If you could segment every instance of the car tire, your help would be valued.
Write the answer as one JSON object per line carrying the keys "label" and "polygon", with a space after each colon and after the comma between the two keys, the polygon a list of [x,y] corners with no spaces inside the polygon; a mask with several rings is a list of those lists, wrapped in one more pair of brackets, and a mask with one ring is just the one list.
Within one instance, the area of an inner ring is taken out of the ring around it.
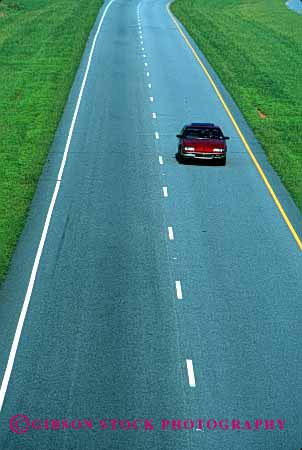
{"label": "car tire", "polygon": [[185,160],[181,154],[182,153],[178,153],[177,156],[178,161],[180,164],[184,164],[185,162]]}
{"label": "car tire", "polygon": [[225,157],[220,160],[219,161],[219,165],[224,166],[226,165],[226,157]]}

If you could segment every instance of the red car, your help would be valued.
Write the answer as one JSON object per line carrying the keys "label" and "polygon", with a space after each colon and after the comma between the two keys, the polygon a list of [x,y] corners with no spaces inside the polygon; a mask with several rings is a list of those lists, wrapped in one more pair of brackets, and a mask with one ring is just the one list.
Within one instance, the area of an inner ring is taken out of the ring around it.
{"label": "red car", "polygon": [[212,123],[192,123],[189,125],[184,126],[180,134],[176,136],[179,140],[178,147],[178,160],[183,163],[187,160],[214,160],[218,162],[222,165],[226,165],[226,160],[227,146],[226,141],[230,137],[224,136],[220,128]]}

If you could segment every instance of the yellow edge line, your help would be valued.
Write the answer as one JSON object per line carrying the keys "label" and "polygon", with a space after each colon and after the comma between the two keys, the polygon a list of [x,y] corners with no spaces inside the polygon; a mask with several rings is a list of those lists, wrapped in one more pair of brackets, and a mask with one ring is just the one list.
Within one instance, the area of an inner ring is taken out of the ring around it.
{"label": "yellow edge line", "polygon": [[300,250],[302,251],[302,242],[295,229],[289,219],[281,204],[261,167],[256,158],[245,138],[233,116],[225,102],[219,90],[207,69],[190,43],[188,39],[182,30],[174,17],[171,12],[169,8],[170,2],[166,6],[168,12],[171,18],[188,46],[210,82],[223,106],[231,120],[246,149],[255,165],[265,184],[272,197],[282,216],[294,238]]}

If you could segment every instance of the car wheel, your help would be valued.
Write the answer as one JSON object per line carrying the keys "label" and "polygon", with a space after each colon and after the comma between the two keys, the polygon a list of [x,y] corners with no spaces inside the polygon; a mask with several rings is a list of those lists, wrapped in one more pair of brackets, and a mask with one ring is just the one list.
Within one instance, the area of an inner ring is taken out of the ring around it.
{"label": "car wheel", "polygon": [[220,160],[219,161],[219,165],[224,166],[226,165],[226,157],[225,157]]}
{"label": "car wheel", "polygon": [[179,151],[177,154],[177,159],[179,163],[184,164],[184,159]]}

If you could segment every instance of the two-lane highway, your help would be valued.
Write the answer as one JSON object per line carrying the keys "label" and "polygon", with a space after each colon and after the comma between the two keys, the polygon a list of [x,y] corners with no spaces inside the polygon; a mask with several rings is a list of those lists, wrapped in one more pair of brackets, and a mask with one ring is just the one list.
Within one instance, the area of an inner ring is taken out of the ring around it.
{"label": "two-lane highway", "polygon": [[[301,326],[302,272],[301,252],[245,148],[230,118],[206,76],[169,15],[164,1],[113,1],[105,5],[98,17],[33,203],[29,218],[0,298],[0,376],[9,382],[1,384],[0,450],[96,450],[171,450],[295,450],[302,446]],[[177,134],[183,124],[191,121],[216,122],[230,138],[227,167],[182,165],[175,160]],[[44,226],[45,242],[34,281],[20,339],[16,341],[16,329],[39,245]],[[287,211],[294,211],[292,219],[296,228],[298,213],[287,195],[283,195],[282,203]],[[17,414],[27,415],[19,424],[20,435],[10,430],[10,419]],[[250,134],[242,118],[236,117],[243,133]],[[181,429],[173,429],[172,419],[181,420]],[[141,429],[134,429],[133,419],[142,419]],[[48,227],[45,221],[50,206],[52,214]],[[266,165],[268,179],[275,176]],[[57,189],[55,200],[51,203],[53,189]],[[127,429],[127,420],[132,420],[132,429]],[[266,420],[273,429],[265,430]]]}

